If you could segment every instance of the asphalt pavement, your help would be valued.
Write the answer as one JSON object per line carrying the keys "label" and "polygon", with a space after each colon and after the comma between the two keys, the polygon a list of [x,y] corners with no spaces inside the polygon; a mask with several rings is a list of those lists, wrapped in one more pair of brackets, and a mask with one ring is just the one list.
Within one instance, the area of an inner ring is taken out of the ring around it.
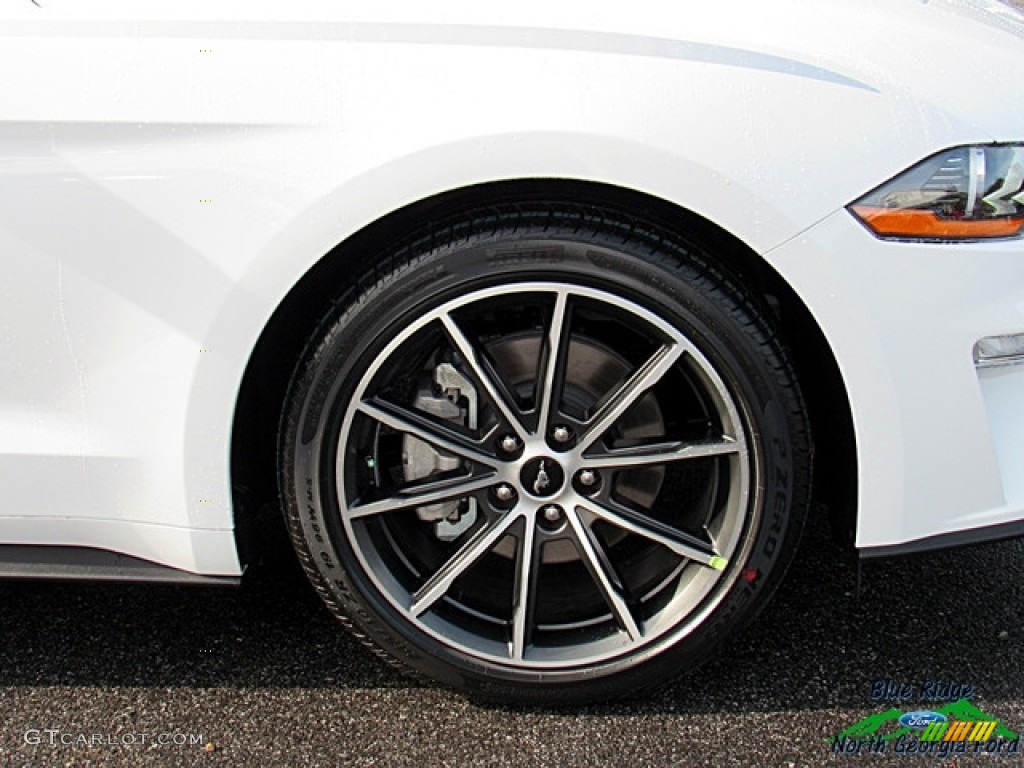
{"label": "asphalt pavement", "polygon": [[[947,765],[1022,765],[1021,755],[965,755],[945,759],[895,753],[891,744],[884,755],[833,755],[828,741],[864,718],[890,709],[937,708],[937,703],[920,701],[926,692],[948,699],[969,690],[971,703],[1012,730],[1024,732],[1021,662],[1024,639],[1024,540],[865,564],[858,596],[856,561],[832,543],[821,521],[811,524],[796,562],[772,605],[747,631],[698,672],[645,699],[558,711],[526,710],[475,704],[449,691],[410,681],[387,666],[342,631],[294,569],[263,570],[241,588],[0,582],[0,766],[384,766],[391,768],[442,766],[728,766],[908,765],[939,761]],[[871,700],[878,681],[893,681],[885,689],[897,697],[912,689],[908,700]]]}

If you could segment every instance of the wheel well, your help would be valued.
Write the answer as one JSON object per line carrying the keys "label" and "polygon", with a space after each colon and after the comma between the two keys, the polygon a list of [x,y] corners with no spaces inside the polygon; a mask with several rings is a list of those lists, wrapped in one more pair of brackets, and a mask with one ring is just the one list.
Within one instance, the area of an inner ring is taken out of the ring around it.
{"label": "wheel well", "polygon": [[841,375],[822,332],[802,301],[773,269],[742,242],[710,222],[665,200],[615,186],[566,180],[542,179],[491,183],[452,191],[409,205],[367,226],[328,253],[295,285],[276,310],[257,343],[243,378],[234,418],[231,457],[237,541],[243,564],[282,558],[287,541],[278,499],[276,479],[277,433],[288,386],[304,348],[343,289],[361,287],[352,283],[358,276],[371,275],[378,258],[428,221],[451,218],[470,208],[543,202],[589,206],[620,216],[638,218],[703,244],[721,257],[718,266],[751,292],[768,318],[772,318],[796,368],[809,411],[814,438],[814,499],[827,507],[834,532],[842,542],[852,544],[856,509],[856,458],[851,412]]}

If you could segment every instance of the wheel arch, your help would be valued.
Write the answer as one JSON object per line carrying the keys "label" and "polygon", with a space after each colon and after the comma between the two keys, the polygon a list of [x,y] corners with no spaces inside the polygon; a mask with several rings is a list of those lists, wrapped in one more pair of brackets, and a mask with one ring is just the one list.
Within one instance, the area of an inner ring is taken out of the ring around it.
{"label": "wheel arch", "polygon": [[834,532],[843,543],[852,545],[856,520],[856,452],[853,422],[845,385],[827,340],[807,307],[782,276],[742,241],[707,219],[662,198],[610,184],[564,179],[527,179],[485,183],[452,190],[409,204],[372,222],[333,248],[299,279],[271,315],[251,353],[242,378],[232,423],[230,465],[236,540],[242,564],[291,556],[279,506],[276,481],[277,433],[289,382],[307,343],[337,299],[338,285],[349,285],[348,291],[359,292],[358,278],[372,273],[375,259],[427,222],[454,217],[467,209],[542,202],[588,207],[613,215],[643,219],[657,226],[710,247],[718,258],[718,266],[751,292],[766,316],[771,316],[796,368],[808,408],[814,440],[814,499],[827,507]]}

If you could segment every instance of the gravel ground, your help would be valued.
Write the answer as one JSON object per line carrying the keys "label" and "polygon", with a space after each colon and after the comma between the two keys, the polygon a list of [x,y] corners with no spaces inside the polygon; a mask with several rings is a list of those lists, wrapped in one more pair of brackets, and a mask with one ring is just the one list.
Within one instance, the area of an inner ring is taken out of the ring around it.
{"label": "gravel ground", "polygon": [[[523,710],[474,704],[451,692],[412,682],[388,668],[340,630],[296,572],[262,573],[241,589],[0,583],[0,766],[405,766],[814,766],[855,760],[880,766],[927,758],[833,756],[825,739],[889,705],[870,701],[871,682],[887,678],[920,686],[925,679],[972,685],[975,704],[1016,731],[1024,730],[1020,665],[1024,643],[1024,541],[864,564],[862,594],[857,598],[855,560],[835,548],[820,524],[814,524],[782,591],[763,617],[702,670],[643,700],[558,711]],[[946,765],[1020,765],[1022,757],[971,757]],[[164,733],[198,741],[194,744],[159,746],[150,742]],[[116,744],[60,744],[95,735]]]}

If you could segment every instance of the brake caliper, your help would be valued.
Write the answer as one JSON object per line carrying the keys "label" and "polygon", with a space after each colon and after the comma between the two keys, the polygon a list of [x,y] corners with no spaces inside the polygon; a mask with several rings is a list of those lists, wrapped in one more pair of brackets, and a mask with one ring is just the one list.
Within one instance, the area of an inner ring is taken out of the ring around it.
{"label": "brake caliper", "polygon": [[[432,381],[426,376],[413,403],[416,408],[437,417],[466,427],[471,430],[477,429],[478,409],[477,393],[471,382],[450,363],[442,363],[434,367]],[[408,482],[422,480],[431,476],[459,470],[462,462],[460,458],[437,448],[411,435],[405,434],[402,443],[404,479]],[[459,537],[473,525],[477,518],[477,503],[473,497],[421,506],[416,509],[417,516],[424,522],[433,522],[435,535],[440,541],[450,542]]]}

